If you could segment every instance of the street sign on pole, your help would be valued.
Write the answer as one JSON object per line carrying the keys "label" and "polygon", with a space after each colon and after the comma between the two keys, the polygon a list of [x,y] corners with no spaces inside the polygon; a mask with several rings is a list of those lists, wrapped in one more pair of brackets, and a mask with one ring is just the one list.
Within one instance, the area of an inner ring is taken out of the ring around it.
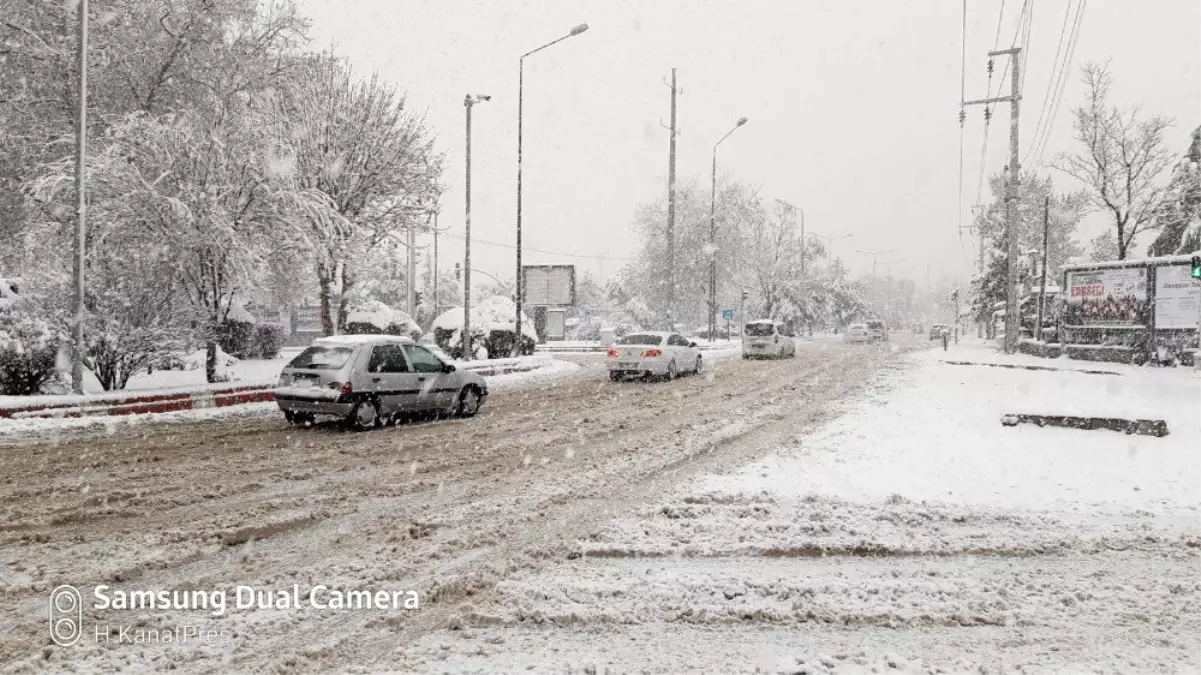
{"label": "street sign on pole", "polygon": [[734,309],[722,309],[722,318],[728,322],[733,320],[734,316]]}

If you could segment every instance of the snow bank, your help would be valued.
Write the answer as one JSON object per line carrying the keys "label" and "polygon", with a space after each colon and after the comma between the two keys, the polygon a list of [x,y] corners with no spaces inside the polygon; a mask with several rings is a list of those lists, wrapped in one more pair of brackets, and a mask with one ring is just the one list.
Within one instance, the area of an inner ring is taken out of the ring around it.
{"label": "snow bank", "polygon": [[[190,371],[201,370],[205,369],[207,360],[207,348],[201,348],[189,354],[184,360],[184,369]],[[217,370],[218,374],[227,373],[228,369],[231,368],[239,363],[239,359],[226,353],[218,344],[216,348],[217,356]]]}
{"label": "snow bank", "polygon": [[[471,321],[473,333],[476,329],[485,333],[495,330],[515,331],[516,306],[513,301],[503,296],[496,296],[482,300],[471,307]],[[459,331],[463,326],[463,307],[459,306],[446,311],[436,318],[433,324],[433,328],[448,331]],[[522,333],[536,341],[538,337],[533,322],[526,314],[522,312]]]}
{"label": "snow bank", "polygon": [[[732,477],[714,478],[705,489],[740,492],[765,490],[796,499],[815,492],[853,500],[880,500],[896,494],[912,500],[950,500],[1009,507],[1040,508],[1053,506],[1090,509],[1096,506],[1151,509],[1168,505],[1201,507],[1201,493],[1194,478],[1201,474],[1201,456],[1196,449],[1201,433],[1201,382],[1186,369],[1121,368],[1121,375],[1099,375],[1068,371],[1044,371],[949,364],[942,361],[987,356],[985,349],[970,345],[958,349],[926,351],[910,356],[910,367],[890,372],[843,417],[823,427],[801,447],[788,449]],[[999,422],[1006,413],[1036,413],[1166,419],[1171,435],[1165,437],[1131,436],[1104,430],[1091,431],[1023,425],[1005,429]],[[1058,366],[1066,361],[1014,355],[1006,357],[993,355],[992,361]]]}
{"label": "snow bank", "polygon": [[371,300],[358,302],[353,310],[349,312],[346,318],[346,324],[360,323],[371,325],[381,331],[387,331],[392,324],[404,327],[406,336],[421,333],[421,328],[407,313],[390,307],[382,302]]}
{"label": "snow bank", "polygon": [[253,315],[241,304],[234,304],[231,308],[227,316],[227,320],[252,324],[256,324],[257,321]]}

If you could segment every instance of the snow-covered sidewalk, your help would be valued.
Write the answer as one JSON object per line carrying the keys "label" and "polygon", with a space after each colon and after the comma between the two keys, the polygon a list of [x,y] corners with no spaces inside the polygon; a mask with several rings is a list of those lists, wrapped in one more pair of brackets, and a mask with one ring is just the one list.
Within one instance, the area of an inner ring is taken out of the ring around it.
{"label": "snow-covered sidewalk", "polygon": [[[501,583],[497,600],[468,610],[461,618],[471,635],[435,634],[406,653],[431,671],[646,672],[1087,672],[1116,670],[1194,672],[1201,669],[1201,586],[1196,577],[1201,554],[1201,381],[1185,369],[1150,369],[998,355],[984,345],[912,353],[872,381],[864,393],[843,405],[840,417],[734,473],[696,477],[662,499],[579,542],[576,559]],[[1100,431],[1000,425],[1005,413],[1056,411],[1092,415],[1165,418],[1171,435],[1161,438]],[[1114,369],[1113,375],[952,364],[946,361],[1047,365],[1073,370]]]}

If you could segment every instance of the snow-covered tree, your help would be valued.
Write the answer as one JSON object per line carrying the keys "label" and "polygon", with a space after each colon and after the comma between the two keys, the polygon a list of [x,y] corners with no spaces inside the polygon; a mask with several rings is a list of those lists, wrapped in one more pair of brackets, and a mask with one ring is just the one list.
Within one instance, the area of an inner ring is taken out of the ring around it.
{"label": "snow-covered tree", "polygon": [[278,147],[274,160],[301,188],[321,191],[329,197],[338,213],[352,225],[327,243],[314,262],[324,331],[330,335],[341,321],[367,257],[390,255],[406,228],[427,228],[436,203],[443,156],[433,148],[433,138],[421,117],[407,109],[404,94],[375,75],[360,81],[345,61],[323,54],[302,59],[296,76],[276,93],[266,111]]}
{"label": "snow-covered tree", "polygon": [[[1079,193],[1056,193],[1051,179],[1024,172],[1018,186],[1018,235],[1017,248],[1021,256],[1032,250],[1041,252],[1043,243],[1043,227],[1046,198],[1050,196],[1050,215],[1048,221],[1048,269],[1050,278],[1055,278],[1058,270],[1071,259],[1081,256],[1084,252],[1074,235],[1086,211],[1086,197]],[[1006,173],[1002,172],[990,177],[989,182],[993,200],[976,215],[975,223],[985,240],[988,255],[985,274],[974,278],[970,294],[963,300],[971,302],[973,313],[980,322],[989,322],[995,304],[1006,299],[1008,245],[1007,234],[1007,207],[1005,199],[1008,189]]]}
{"label": "snow-covered tree", "polygon": [[1105,262],[1117,260],[1119,255],[1118,245],[1113,233],[1108,230],[1099,234],[1090,241],[1088,249],[1088,258],[1094,262]]}
{"label": "snow-covered tree", "polygon": [[1112,79],[1105,65],[1090,63],[1083,67],[1087,99],[1073,111],[1075,135],[1085,149],[1076,154],[1060,153],[1053,165],[1085,184],[1090,205],[1108,215],[1113,228],[1118,260],[1125,260],[1137,235],[1153,227],[1163,188],[1160,184],[1160,175],[1172,164],[1172,155],[1165,145],[1164,132],[1173,123],[1169,118],[1158,116],[1141,117],[1137,108],[1126,112],[1108,103]]}
{"label": "snow-covered tree", "polygon": [[[93,245],[92,256],[156,255],[173,269],[172,279],[193,313],[194,330],[209,343],[209,361],[206,371],[211,382],[216,372],[216,334],[240,296],[245,296],[273,255],[318,250],[346,226],[327,196],[319,191],[300,188],[285,174],[271,170],[267,141],[251,121],[229,116],[219,127],[187,114],[156,119],[139,112],[111,127],[89,159]],[[30,193],[48,215],[63,211],[71,199],[72,161],[62,160],[31,184]],[[102,244],[110,237],[126,244],[112,251]]]}
{"label": "snow-covered tree", "polygon": [[1148,251],[1148,255],[1155,256],[1190,253],[1201,249],[1201,125],[1192,132],[1192,141],[1188,150],[1175,167],[1170,181],[1161,202],[1156,210],[1154,227],[1159,230],[1159,235]]}

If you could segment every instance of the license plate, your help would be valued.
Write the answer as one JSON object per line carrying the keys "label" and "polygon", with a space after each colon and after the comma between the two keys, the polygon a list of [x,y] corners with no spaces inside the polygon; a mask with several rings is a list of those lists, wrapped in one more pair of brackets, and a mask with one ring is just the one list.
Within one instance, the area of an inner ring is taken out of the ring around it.
{"label": "license plate", "polygon": [[621,362],[617,364],[617,369],[636,369],[638,366],[638,364],[633,362]]}
{"label": "license plate", "polygon": [[304,389],[305,388],[312,388],[316,386],[314,381],[306,378],[307,379],[299,379],[295,380],[294,385],[295,387]]}
{"label": "license plate", "polygon": [[753,346],[761,348],[766,346],[766,342],[757,341],[752,343]]}

